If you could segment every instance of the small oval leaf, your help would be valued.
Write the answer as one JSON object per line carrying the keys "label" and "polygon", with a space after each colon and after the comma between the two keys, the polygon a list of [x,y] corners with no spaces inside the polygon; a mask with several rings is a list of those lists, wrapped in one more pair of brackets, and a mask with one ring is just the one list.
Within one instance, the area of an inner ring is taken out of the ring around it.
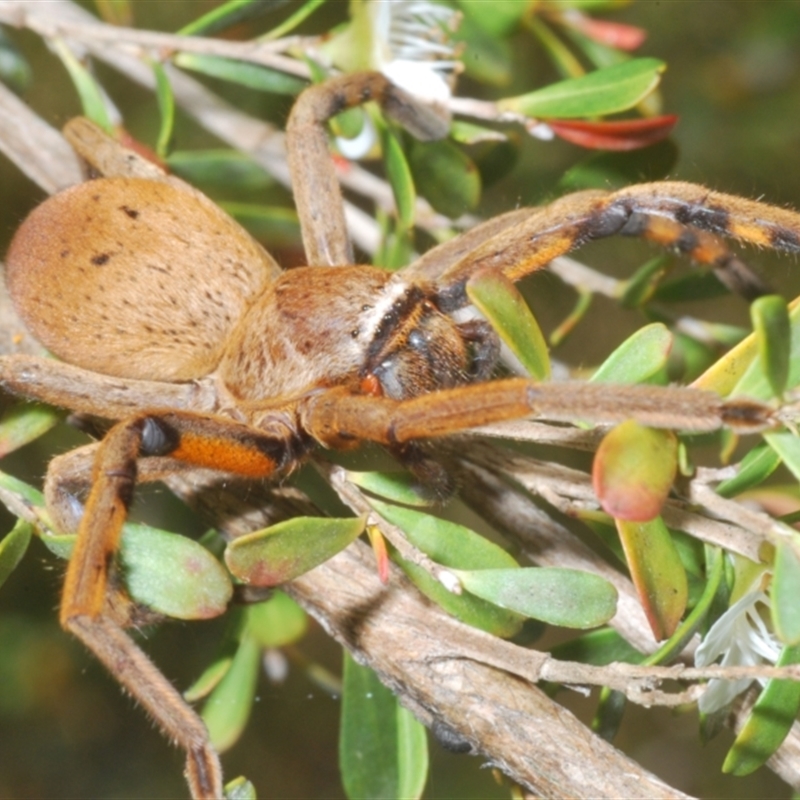
{"label": "small oval leaf", "polygon": [[660,641],[669,638],[675,631],[684,613],[688,597],[688,581],[677,551],[669,532],[660,517],[648,522],[640,523],[615,520],[634,584],[656,640]]}
{"label": "small oval leaf", "polygon": [[419,488],[419,481],[407,472],[348,472],[347,477],[349,481],[371,493],[394,502],[409,506],[424,507],[430,506],[435,502],[428,493],[423,494]]}
{"label": "small oval leaf", "polygon": [[340,519],[305,517],[297,517],[262,530],[238,538],[229,544],[225,553],[225,561],[232,574],[243,582],[257,586],[275,586],[301,575],[329,559],[353,541],[364,531],[365,523],[363,518],[346,518]]}
{"label": "small oval leaf", "polygon": [[142,525],[128,523],[125,527],[121,543],[120,552],[127,585],[132,595],[139,601],[162,614],[179,619],[205,619],[217,616],[225,611],[232,595],[232,584],[226,570],[214,556],[200,544],[183,536]]}
{"label": "small oval leaf", "polygon": [[663,62],[651,57],[631,60],[596,71],[584,76],[559,82],[527,94],[501,100],[497,104],[499,109],[538,118],[558,117],[565,118],[600,116],[628,110],[637,104],[657,86],[665,66]]}
{"label": "small oval leaf", "polygon": [[[370,500],[371,505],[388,521],[402,529],[410,541],[437,563],[449,568],[468,570],[486,568],[514,569],[517,565],[516,561],[502,549],[465,527],[410,509]],[[468,624],[502,637],[512,636],[519,631],[524,620],[522,616],[487,602],[469,593],[453,594],[422,568],[395,555],[394,559],[414,584],[428,597],[453,616]]]}
{"label": "small oval leaf", "polygon": [[186,52],[182,52],[175,56],[173,60],[177,66],[216,78],[245,86],[249,88],[274,94],[298,95],[306,85],[305,81],[264,66],[220,56]]}
{"label": "small oval leaf", "polygon": [[595,455],[592,474],[594,490],[604,510],[614,518],[642,522],[658,516],[676,475],[678,458],[677,438],[671,431],[652,429],[630,420],[615,427],[604,437]]}
{"label": "small oval leaf", "polygon": [[592,573],[560,568],[520,568],[465,571],[456,572],[466,590],[496,605],[547,623],[564,627],[583,629],[597,627],[609,621],[616,613],[617,591],[608,581]]}
{"label": "small oval leaf", "polygon": [[466,289],[469,299],[487,319],[503,341],[520,361],[531,376],[538,380],[547,380],[550,376],[550,364],[546,341],[532,312],[513,282],[499,270],[482,270],[473,274],[468,280]]}
{"label": "small oval leaf", "polygon": [[663,323],[652,323],[640,329],[618,346],[595,372],[590,380],[596,382],[629,384],[645,382],[665,367],[673,344],[673,336]]}

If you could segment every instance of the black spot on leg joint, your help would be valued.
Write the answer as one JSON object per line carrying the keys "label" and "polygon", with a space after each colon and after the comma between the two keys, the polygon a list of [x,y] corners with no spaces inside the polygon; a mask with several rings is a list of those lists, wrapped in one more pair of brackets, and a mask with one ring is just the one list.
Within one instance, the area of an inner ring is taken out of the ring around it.
{"label": "black spot on leg joint", "polygon": [[153,417],[148,417],[143,421],[140,446],[140,456],[157,456],[169,454],[177,448],[180,437],[178,432],[164,422]]}

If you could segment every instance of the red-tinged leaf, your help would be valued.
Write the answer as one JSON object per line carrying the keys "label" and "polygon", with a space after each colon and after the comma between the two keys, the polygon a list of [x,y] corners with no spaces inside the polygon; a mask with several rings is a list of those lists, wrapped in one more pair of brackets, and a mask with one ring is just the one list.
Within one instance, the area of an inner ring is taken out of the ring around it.
{"label": "red-tinged leaf", "polygon": [[618,151],[627,151],[642,148],[663,140],[670,134],[678,119],[677,115],[664,115],[656,117],[632,120],[592,122],[548,119],[547,124],[557,136],[573,144],[589,149],[598,149]]}
{"label": "red-tinged leaf", "polygon": [[647,31],[637,26],[606,20],[600,20],[578,13],[574,13],[562,16],[561,22],[596,42],[619,50],[632,51],[638,48],[647,39]]}
{"label": "red-tinged leaf", "polygon": [[355,540],[364,530],[364,518],[345,518],[341,519],[325,518],[297,517],[264,529],[242,536],[232,541],[225,551],[225,562],[232,574],[245,583],[257,586],[273,586],[287,582],[326,561]]}
{"label": "red-tinged leaf", "polygon": [[671,432],[649,428],[631,420],[616,426],[604,438],[595,456],[593,467],[593,484],[595,492],[604,510],[613,517],[630,521],[643,522],[657,517],[670,489],[676,473],[678,449],[676,436]]}
{"label": "red-tinged leaf", "polygon": [[376,559],[379,578],[384,585],[388,584],[389,580],[389,557],[388,550],[385,539],[380,530],[377,526],[372,525],[367,527],[367,534]]}
{"label": "red-tinged leaf", "polygon": [[688,584],[686,574],[671,536],[662,519],[658,517],[648,522],[640,523],[616,520],[617,528],[632,578],[655,638],[659,641],[669,638],[675,631],[685,611],[688,595]]}

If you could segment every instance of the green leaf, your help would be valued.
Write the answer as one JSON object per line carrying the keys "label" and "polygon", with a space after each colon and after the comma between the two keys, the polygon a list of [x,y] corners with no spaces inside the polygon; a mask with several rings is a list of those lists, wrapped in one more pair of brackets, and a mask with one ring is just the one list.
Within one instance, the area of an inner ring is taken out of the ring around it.
{"label": "green leaf", "polygon": [[[766,442],[758,445],[749,451],[742,460],[737,474],[732,478],[723,481],[717,486],[716,491],[720,496],[728,498],[734,497],[751,488],[758,485],[768,478],[780,464],[782,456],[778,450],[771,446],[770,439],[776,436],[787,436],[796,442],[796,436],[789,434],[765,434]],[[800,470],[800,453],[797,453],[798,460],[796,466]],[[800,471],[795,475],[800,479]],[[780,442],[776,445],[780,448]]]}
{"label": "green leaf", "polygon": [[[782,432],[774,433],[766,432],[763,436],[768,445],[792,473],[796,479],[800,480],[800,439],[795,433]],[[772,462],[768,459],[768,465]]]}
{"label": "green leaf", "polygon": [[75,56],[70,48],[59,38],[54,38],[50,40],[51,45],[67,69],[78,93],[82,104],[83,114],[94,122],[107,133],[113,134],[113,127],[109,117],[105,99],[102,90],[89,71]]}
{"label": "green leaf", "polygon": [[[489,35],[478,22],[473,21],[469,15],[465,15],[461,25],[453,38],[457,41],[464,42],[466,46],[461,58],[467,76],[474,80],[495,86],[504,86],[509,84],[513,76],[513,51],[509,41]],[[468,7],[490,9],[493,3],[468,3]]]}
{"label": "green leaf", "polygon": [[512,351],[532,377],[541,381],[550,378],[550,364],[546,342],[537,322],[527,303],[512,281],[498,270],[483,270],[472,275],[467,282],[466,289],[469,299],[487,319],[503,341]]}
{"label": "green leaf", "polygon": [[[385,519],[403,530],[411,543],[427,554],[435,562],[445,567],[466,570],[488,568],[511,569],[518,565],[511,556],[496,545],[463,526],[413,510],[371,499],[370,503]],[[421,568],[395,555],[394,559],[418,588],[446,611],[466,623],[502,637],[514,635],[522,626],[523,616],[496,606],[468,593],[453,594]]]}
{"label": "green leaf", "polygon": [[301,241],[299,224],[296,212],[292,209],[280,206],[271,206],[253,203],[235,202],[222,202],[218,204],[248,231],[253,237],[266,242],[273,247],[285,246],[290,247],[298,245]]}
{"label": "green leaf", "polygon": [[267,601],[248,606],[245,613],[248,632],[262,648],[272,648],[281,647],[296,641],[304,635],[308,626],[308,618],[304,610],[291,598],[283,592],[276,591]]}
{"label": "green leaf", "polygon": [[636,308],[645,304],[652,296],[659,281],[666,271],[670,259],[664,255],[660,255],[648,261],[629,279],[625,283],[624,292],[620,298],[620,304],[626,308]]}
{"label": "green leaf", "polygon": [[24,520],[18,519],[12,530],[0,541],[0,587],[4,584],[9,576],[22,560],[30,543],[33,531],[32,525]]}
{"label": "green leaf", "polygon": [[251,782],[242,776],[240,776],[227,783],[223,788],[225,800],[257,800],[257,796],[255,788]]}
{"label": "green leaf", "polygon": [[220,56],[183,52],[175,56],[173,60],[179,67],[270,94],[284,94],[293,96],[299,94],[307,84],[302,80],[267,67]]}
{"label": "green leaf", "polygon": [[503,142],[507,141],[507,136],[502,132],[494,129],[460,120],[452,120],[451,125],[450,136],[455,142],[472,145],[487,142]]}
{"label": "green leaf", "polygon": [[[758,336],[754,333],[745,339],[714,366],[696,384],[700,388],[716,390],[723,395],[744,396],[759,400],[769,400],[775,395],[767,378],[768,370],[760,349]],[[790,335],[788,376],[786,380],[785,391],[789,391],[800,383],[800,298],[796,298],[789,306]],[[720,385],[721,389],[711,383],[711,380]]]}
{"label": "green leaf", "polygon": [[641,523],[615,520],[634,584],[643,606],[655,638],[659,641],[669,638],[674,632],[683,616],[688,596],[688,584],[685,571],[669,532],[661,518],[658,517],[648,522]]}
{"label": "green leaf", "polygon": [[259,41],[271,41],[287,35],[314,12],[317,8],[324,4],[325,0],[306,0],[308,1],[304,4],[280,24],[265,34],[259,37]]}
{"label": "green leaf", "polygon": [[220,682],[229,670],[233,662],[233,651],[229,654],[226,652],[217,656],[212,663],[205,668],[199,678],[188,688],[183,693],[184,698],[188,703],[193,703],[209,695]]}
{"label": "green leaf", "polygon": [[175,101],[170,81],[161,63],[153,60],[151,64],[156,80],[156,93],[158,106],[160,114],[160,126],[156,146],[156,154],[163,159],[169,153],[174,133],[175,111]]}
{"label": "green leaf", "polygon": [[497,109],[539,118],[557,117],[562,118],[592,117],[616,113],[632,108],[653,90],[659,83],[661,74],[666,67],[663,62],[652,58],[639,58],[598,70],[582,77],[565,80],[527,94],[498,101]]}
{"label": "green leaf", "polygon": [[243,582],[258,586],[274,586],[288,581],[323,563],[350,544],[364,531],[364,518],[349,518],[337,519],[329,518],[297,517],[267,528],[238,538],[231,542],[226,550],[225,561],[232,574]]}
{"label": "green leaf", "polygon": [[412,172],[400,142],[388,125],[382,125],[381,130],[381,140],[384,165],[387,177],[391,187],[397,208],[398,222],[401,227],[407,229],[413,227],[415,216],[416,192]]}
{"label": "green leaf", "polygon": [[474,2],[470,0],[459,0],[458,5],[467,18],[492,38],[500,39],[510,34],[527,12],[529,7],[527,3],[516,0],[494,0],[490,3]]}
{"label": "green leaf", "polygon": [[0,28],[0,80],[18,94],[23,94],[30,84],[32,76],[32,71],[29,63],[5,32],[5,28]]}
{"label": "green leaf", "polygon": [[682,623],[677,626],[671,636],[654,652],[645,658],[640,660],[640,663],[650,665],[666,663],[671,663],[684,649],[700,628],[717,596],[721,586],[724,573],[726,557],[721,549],[706,546],[708,565],[707,569],[708,575],[702,594],[695,605]]}
{"label": "green leaf", "polygon": [[339,745],[339,763],[345,792],[349,800],[414,800],[422,795],[428,772],[428,754],[425,728],[416,721],[411,714],[398,703],[397,699],[378,679],[373,671],[356,663],[345,650],[344,671],[344,683]]}
{"label": "green leaf", "polygon": [[728,295],[729,291],[719,280],[713,272],[698,269],[678,276],[657,286],[652,299],[662,303],[676,303],[701,302]]}
{"label": "green leaf", "polygon": [[560,568],[518,568],[514,569],[483,569],[471,571],[455,571],[465,589],[473,594],[501,607],[550,624],[566,627],[583,629],[595,627],[607,623],[616,612],[617,591],[608,581],[592,573]]}
{"label": "green leaf", "polygon": [[179,176],[194,184],[200,184],[206,187],[223,188],[237,193],[242,192],[261,191],[274,184],[274,179],[259,165],[245,154],[229,149],[220,148],[216,149],[175,151],[170,154],[166,160],[169,169]]}
{"label": "green leaf", "polygon": [[212,744],[220,753],[229,748],[237,741],[248,721],[254,699],[260,663],[260,647],[252,637],[244,635],[229,668],[204,705],[201,716],[207,727]]}
{"label": "green leaf", "polygon": [[772,391],[776,397],[781,398],[788,382],[790,361],[791,327],[787,304],[783,298],[777,295],[759,297],[751,305],[751,317],[758,345],[759,355]]}
{"label": "green leaf", "polygon": [[229,576],[219,561],[200,544],[183,536],[142,525],[129,523],[125,526],[120,548],[122,564],[129,590],[136,599],[158,612],[177,619],[204,619],[217,616],[225,611],[232,595],[232,586]]}
{"label": "green leaf", "polygon": [[[800,708],[800,681],[771,679],[767,683],[750,712],[723,764],[722,772],[742,776],[750,774],[765,763],[778,749],[790,731]],[[785,647],[775,666],[781,667],[800,663],[800,646]]]}
{"label": "green leaf", "polygon": [[0,458],[34,440],[48,431],[63,417],[63,412],[42,404],[25,402],[18,402],[5,409],[0,418]]}
{"label": "green leaf", "polygon": [[481,190],[480,174],[474,162],[461,150],[449,140],[443,140],[431,142],[420,142],[415,140],[410,146],[409,161],[415,184],[419,193],[424,196],[437,211],[453,219],[457,218],[476,207],[480,198]]}
{"label": "green leaf", "polygon": [[576,661],[586,664],[604,666],[616,661],[631,663],[638,663],[641,659],[641,653],[637,650],[620,634],[613,628],[607,627],[585,633],[558,644],[550,649],[551,654],[559,660],[570,661]]}
{"label": "green leaf", "polygon": [[192,35],[204,35],[208,36],[216,32],[240,23],[264,13],[270,9],[270,3],[265,3],[261,0],[231,0],[212,9],[179,30],[178,34],[187,36]]}
{"label": "green leaf", "polygon": [[348,472],[347,477],[349,481],[371,493],[396,503],[412,506],[423,507],[432,505],[434,501],[428,496],[419,491],[419,481],[407,472],[379,472]]}
{"label": "green leaf", "polygon": [[662,323],[652,323],[641,328],[616,348],[591,377],[592,382],[631,384],[647,381],[665,367],[673,344],[673,335]]}
{"label": "green leaf", "polygon": [[792,646],[800,644],[800,605],[797,601],[800,590],[800,533],[789,540],[780,540],[776,548],[771,596],[772,604],[772,618],[776,635],[784,644]]}

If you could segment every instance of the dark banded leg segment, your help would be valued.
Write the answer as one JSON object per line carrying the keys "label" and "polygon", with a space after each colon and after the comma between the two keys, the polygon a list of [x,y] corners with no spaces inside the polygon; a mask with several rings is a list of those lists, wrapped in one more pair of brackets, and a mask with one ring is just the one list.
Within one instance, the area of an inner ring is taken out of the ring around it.
{"label": "dark banded leg segment", "polygon": [[[747,278],[731,278],[734,285],[746,295],[760,294],[765,288],[717,237],[723,237],[787,252],[800,252],[800,213],[709,190],[701,186],[678,182],[660,182],[634,186],[612,193],[593,190],[568,195],[545,207],[532,209],[523,217],[519,211],[508,216],[509,225],[492,235],[463,257],[453,260],[441,276],[448,307],[454,307],[467,279],[479,269],[498,269],[515,281],[547,265],[554,259],[590,241],[615,235],[636,235],[678,250],[697,261],[732,274],[746,271]],[[442,262],[447,263],[447,254],[442,252]]]}

